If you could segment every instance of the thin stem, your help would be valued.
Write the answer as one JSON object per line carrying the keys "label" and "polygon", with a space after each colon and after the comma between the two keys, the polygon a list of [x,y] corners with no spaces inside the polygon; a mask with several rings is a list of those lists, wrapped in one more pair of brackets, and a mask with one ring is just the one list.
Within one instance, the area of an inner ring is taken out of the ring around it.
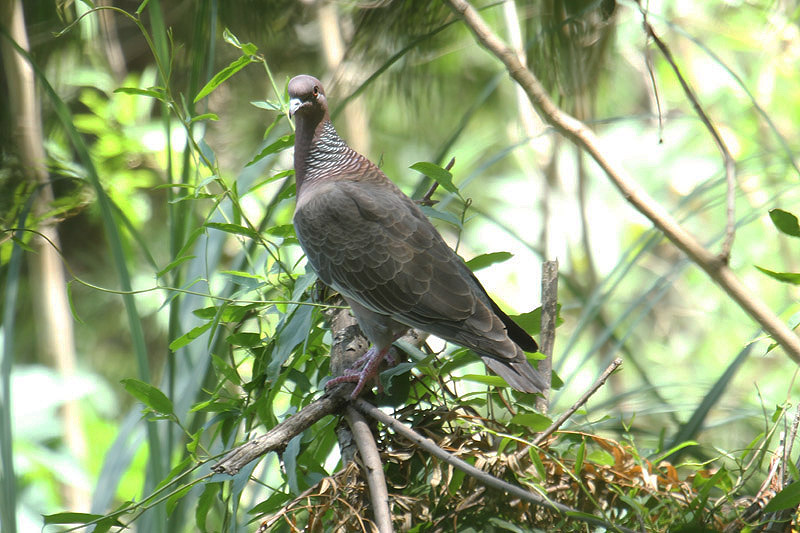
{"label": "thin stem", "polygon": [[646,12],[643,11],[644,21],[644,26],[648,36],[653,40],[673,70],[683,90],[701,121],[709,132],[723,158],[727,185],[726,202],[726,212],[727,220],[725,236],[720,254],[720,259],[727,264],[729,259],[735,234],[735,206],[736,168],[734,159],[719,133],[701,106],[698,99],[681,73],[668,47],[656,34],[654,30],[647,20]]}

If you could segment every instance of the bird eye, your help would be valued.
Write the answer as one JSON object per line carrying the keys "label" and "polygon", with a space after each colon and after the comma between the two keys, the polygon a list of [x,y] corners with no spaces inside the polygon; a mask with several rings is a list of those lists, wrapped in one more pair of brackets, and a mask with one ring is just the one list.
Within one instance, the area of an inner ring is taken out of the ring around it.
{"label": "bird eye", "polygon": [[315,97],[318,96],[319,92],[319,90],[317,86],[314,86],[313,90],[313,94]]}

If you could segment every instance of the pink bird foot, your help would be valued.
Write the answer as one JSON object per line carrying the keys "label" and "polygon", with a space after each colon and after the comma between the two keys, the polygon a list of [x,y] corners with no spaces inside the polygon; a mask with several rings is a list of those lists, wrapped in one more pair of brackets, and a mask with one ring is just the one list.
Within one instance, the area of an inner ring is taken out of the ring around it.
{"label": "pink bird foot", "polygon": [[354,363],[352,367],[346,370],[343,375],[333,378],[326,383],[325,388],[329,389],[334,386],[343,383],[357,383],[350,396],[351,401],[356,399],[364,388],[367,382],[377,376],[380,364],[384,359],[390,348],[388,347],[380,352],[373,346],[359,359]]}

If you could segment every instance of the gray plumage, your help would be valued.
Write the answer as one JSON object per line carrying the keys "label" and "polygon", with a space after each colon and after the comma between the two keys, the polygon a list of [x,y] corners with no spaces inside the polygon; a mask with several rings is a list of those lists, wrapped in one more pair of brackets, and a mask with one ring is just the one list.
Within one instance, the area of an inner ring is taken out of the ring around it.
{"label": "gray plumage", "polygon": [[[501,376],[514,388],[526,392],[541,392],[546,382],[528,362],[523,351],[537,351],[536,342],[494,303],[473,274],[445,242],[416,204],[389,180],[377,166],[353,150],[339,137],[330,121],[326,97],[321,83],[315,77],[300,75],[289,82],[290,112],[296,119],[295,168],[297,187],[297,203],[293,221],[298,238],[310,264],[323,282],[341,293],[351,307],[363,331],[373,345],[372,357],[382,358],[395,339],[411,326],[476,351],[489,368]],[[366,369],[361,374],[353,373],[340,381],[358,381],[356,396],[367,378]]]}

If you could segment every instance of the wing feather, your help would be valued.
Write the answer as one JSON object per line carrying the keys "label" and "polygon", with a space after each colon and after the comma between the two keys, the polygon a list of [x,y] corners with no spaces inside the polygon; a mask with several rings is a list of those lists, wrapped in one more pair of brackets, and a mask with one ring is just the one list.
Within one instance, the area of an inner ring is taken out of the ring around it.
{"label": "wing feather", "polygon": [[[304,184],[304,195],[299,199],[294,218],[297,235],[312,266],[324,282],[342,293],[348,300],[357,302],[369,310],[473,349],[506,365],[524,356],[517,345],[535,350],[535,342],[497,307],[471,272],[446,243],[418,207],[376,168],[370,176],[349,176]],[[513,333],[515,340],[509,339],[507,330]]]}

